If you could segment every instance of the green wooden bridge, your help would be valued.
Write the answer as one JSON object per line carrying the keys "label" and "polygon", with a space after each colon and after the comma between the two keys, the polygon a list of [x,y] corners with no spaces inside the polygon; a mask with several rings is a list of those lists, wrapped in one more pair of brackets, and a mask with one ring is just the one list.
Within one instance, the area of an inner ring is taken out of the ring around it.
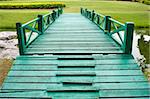
{"label": "green wooden bridge", "polygon": [[38,15],[38,18],[24,24],[16,23],[19,45],[20,56],[17,57],[2,86],[0,92],[0,99],[5,98],[38,98],[61,99],[123,99],[150,99],[150,87],[140,68],[135,61],[132,55],[131,56],[132,46],[133,32],[134,24],[130,22],[123,24],[115,20],[109,16],[105,16],[86,9],[81,8],[81,14],[71,13],[62,14],[64,9],[59,8],[51,13],[44,15]]}

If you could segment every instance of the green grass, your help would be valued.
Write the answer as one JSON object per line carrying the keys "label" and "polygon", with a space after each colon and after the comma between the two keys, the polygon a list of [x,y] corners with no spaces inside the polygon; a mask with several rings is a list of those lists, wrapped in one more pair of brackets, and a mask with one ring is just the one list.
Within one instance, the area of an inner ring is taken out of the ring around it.
{"label": "green grass", "polygon": [[[97,13],[101,13],[106,15],[110,15],[117,20],[122,21],[120,22],[124,23],[128,21],[131,21],[135,23],[136,27],[146,27],[150,26],[149,22],[150,12],[149,6],[141,3],[133,2],[114,1],[110,1],[92,0],[55,0],[53,1],[62,1],[66,6],[66,8],[64,9],[66,13],[79,13],[80,9],[80,7],[87,8],[92,10],[93,8]],[[37,14],[44,14],[48,12],[48,10],[10,10],[0,10],[0,20],[2,20],[0,26],[0,28],[15,28],[15,23],[18,22],[26,22],[37,16]],[[22,3],[25,1],[16,0],[18,1],[15,0],[11,1],[1,1],[0,4],[16,2]],[[26,0],[26,2],[45,2],[49,2],[52,0]]]}
{"label": "green grass", "polygon": [[143,4],[134,2],[130,2],[114,1],[99,1],[99,2],[97,1],[93,2],[89,1],[87,2],[83,2],[73,1],[72,3],[68,2],[63,2],[65,3],[67,7],[66,8],[66,12],[78,12],[80,6],[81,7],[92,9],[94,9],[96,12],[101,13],[106,15],[110,15],[114,18],[124,23],[124,22],[131,21],[135,23],[136,27],[148,27],[150,25],[149,18],[150,14],[148,10],[149,10],[148,5]]}
{"label": "green grass", "polygon": [[0,24],[0,28],[3,29],[14,29],[15,27],[15,23],[19,22],[24,23],[33,19],[34,18],[36,18],[38,14],[45,14],[49,12],[49,10],[0,10],[0,20],[1,20]]}

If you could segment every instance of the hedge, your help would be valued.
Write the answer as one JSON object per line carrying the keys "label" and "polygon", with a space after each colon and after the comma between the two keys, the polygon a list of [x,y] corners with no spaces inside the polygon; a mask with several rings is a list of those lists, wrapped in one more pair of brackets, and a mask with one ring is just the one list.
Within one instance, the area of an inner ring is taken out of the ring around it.
{"label": "hedge", "polygon": [[60,2],[51,2],[49,3],[6,3],[8,4],[4,3],[6,4],[1,3],[0,5],[0,9],[49,9],[54,8],[65,7],[65,4]]}

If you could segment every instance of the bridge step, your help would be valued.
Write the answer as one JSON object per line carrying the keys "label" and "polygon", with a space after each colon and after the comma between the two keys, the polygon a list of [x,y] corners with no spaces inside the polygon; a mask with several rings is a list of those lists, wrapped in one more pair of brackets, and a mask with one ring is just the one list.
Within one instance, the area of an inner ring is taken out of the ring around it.
{"label": "bridge step", "polygon": [[9,94],[9,97],[29,98],[35,97],[39,97],[43,98],[43,97],[55,99],[60,99],[60,97],[67,98],[71,95],[77,96],[75,98],[85,99],[108,98],[112,98],[116,97],[121,98],[123,97],[128,98],[135,98],[141,97],[145,98],[150,96],[148,92],[149,86],[141,71],[139,67],[136,63],[131,55],[120,55],[114,54],[108,55],[96,54],[91,55],[41,55],[37,56],[37,55],[20,56],[18,57],[9,73],[7,78],[6,78],[1,90],[0,95],[1,98],[7,97]]}

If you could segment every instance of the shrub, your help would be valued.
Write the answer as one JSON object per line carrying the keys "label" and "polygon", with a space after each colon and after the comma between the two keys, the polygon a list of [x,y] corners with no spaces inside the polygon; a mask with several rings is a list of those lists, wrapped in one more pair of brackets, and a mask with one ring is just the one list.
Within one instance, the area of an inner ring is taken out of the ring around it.
{"label": "shrub", "polygon": [[48,3],[20,3],[22,4],[18,3],[10,3],[0,4],[0,9],[49,9],[54,8],[65,7],[65,4],[60,2],[52,2]]}

